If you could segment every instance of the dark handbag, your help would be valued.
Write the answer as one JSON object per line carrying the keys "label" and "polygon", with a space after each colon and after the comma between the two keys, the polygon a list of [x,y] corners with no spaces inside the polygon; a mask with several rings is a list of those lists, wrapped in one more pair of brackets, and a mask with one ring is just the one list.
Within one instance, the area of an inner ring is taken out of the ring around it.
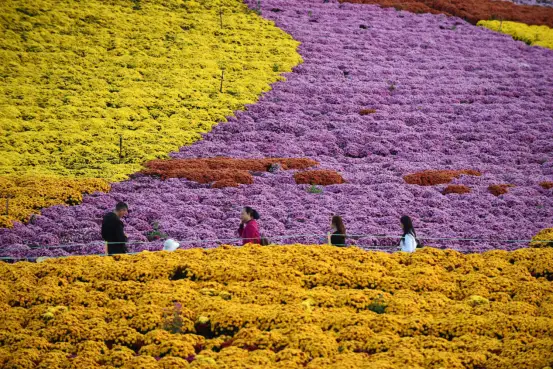
{"label": "dark handbag", "polygon": [[270,243],[268,239],[262,235],[260,238],[260,245],[262,246],[266,246],[270,245]]}

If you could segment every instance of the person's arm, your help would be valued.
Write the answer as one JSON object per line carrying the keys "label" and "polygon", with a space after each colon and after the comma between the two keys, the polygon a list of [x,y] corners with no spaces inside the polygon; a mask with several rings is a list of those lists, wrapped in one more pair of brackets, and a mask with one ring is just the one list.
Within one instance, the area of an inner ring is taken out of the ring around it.
{"label": "person's arm", "polygon": [[328,245],[332,245],[331,240],[331,234],[329,231],[327,234]]}
{"label": "person's arm", "polygon": [[116,241],[119,242],[126,242],[127,240],[127,238],[124,232],[124,227],[122,222],[120,221],[116,224],[115,229],[115,233]]}
{"label": "person's arm", "polygon": [[108,243],[109,235],[111,231],[109,226],[110,224],[108,215],[105,215],[102,221],[101,232],[102,239],[105,241],[104,246],[104,251],[105,255],[108,255]]}
{"label": "person's arm", "polygon": [[107,215],[105,215],[102,220],[101,231],[101,233],[102,239],[107,241],[109,237],[110,232],[109,227],[110,223],[109,216]]}
{"label": "person's arm", "polygon": [[238,235],[241,237],[243,237],[244,225],[245,224],[241,223],[238,230]]}

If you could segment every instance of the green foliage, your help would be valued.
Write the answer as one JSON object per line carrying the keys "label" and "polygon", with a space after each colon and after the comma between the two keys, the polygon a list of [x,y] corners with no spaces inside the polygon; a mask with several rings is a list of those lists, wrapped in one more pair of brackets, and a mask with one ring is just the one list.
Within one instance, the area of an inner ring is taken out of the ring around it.
{"label": "green foliage", "polygon": [[174,302],[174,305],[172,309],[166,309],[163,314],[163,329],[173,334],[179,334],[183,332],[183,320],[181,316],[182,312],[182,306],[179,302]]}
{"label": "green foliage", "polygon": [[158,240],[167,238],[168,236],[167,234],[159,230],[159,224],[157,221],[153,223],[153,230],[147,233],[146,238],[150,241]]}
{"label": "green foliage", "polygon": [[313,184],[313,185],[310,186],[307,191],[310,193],[314,194],[318,194],[323,193],[323,187],[319,186]]}
{"label": "green foliage", "polygon": [[387,307],[387,305],[383,298],[382,294],[379,294],[377,298],[375,298],[367,308],[371,311],[372,311],[378,314],[384,314]]}
{"label": "green foliage", "polygon": [[132,0],[133,4],[133,5],[132,9],[137,11],[142,9],[141,2],[141,0]]}

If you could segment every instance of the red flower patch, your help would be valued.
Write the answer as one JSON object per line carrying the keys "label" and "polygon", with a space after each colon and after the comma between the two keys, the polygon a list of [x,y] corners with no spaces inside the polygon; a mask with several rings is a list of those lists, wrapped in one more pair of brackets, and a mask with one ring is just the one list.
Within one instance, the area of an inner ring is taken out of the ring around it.
{"label": "red flower patch", "polygon": [[292,169],[305,169],[317,165],[316,161],[304,158],[275,158],[253,159],[237,159],[221,157],[215,158],[191,159],[161,160],[155,160],[145,163],[146,169],[140,172],[142,175],[157,176],[163,179],[174,178],[185,178],[189,180],[204,184],[213,183],[212,187],[216,188],[229,187],[236,187],[242,184],[253,184],[253,177],[249,171],[262,172],[267,171],[271,165],[278,163],[283,170]]}
{"label": "red flower patch", "polygon": [[443,192],[444,195],[449,194],[461,194],[470,193],[471,189],[467,186],[465,185],[461,185],[451,184],[446,187]]}
{"label": "red flower patch", "polygon": [[541,182],[540,185],[542,187],[545,189],[549,189],[553,188],[553,182],[545,181],[546,182]]}
{"label": "red flower patch", "polygon": [[496,185],[491,185],[488,187],[488,191],[492,194],[496,196],[497,196],[508,193],[508,188],[513,187],[514,187],[514,185],[508,184],[494,184]]}
{"label": "red flower patch", "polygon": [[407,175],[403,177],[405,181],[409,184],[413,184],[423,186],[431,186],[441,184],[446,184],[451,182],[455,178],[457,178],[464,174],[474,176],[481,176],[480,172],[476,170],[472,170],[429,170],[415,173]]}
{"label": "red flower patch", "polygon": [[297,184],[324,185],[340,184],[345,183],[345,181],[340,174],[334,171],[330,170],[315,170],[311,171],[298,172],[294,174],[294,178]]}
{"label": "red flower patch", "polygon": [[363,109],[359,111],[359,114],[362,115],[367,115],[376,113],[376,109]]}

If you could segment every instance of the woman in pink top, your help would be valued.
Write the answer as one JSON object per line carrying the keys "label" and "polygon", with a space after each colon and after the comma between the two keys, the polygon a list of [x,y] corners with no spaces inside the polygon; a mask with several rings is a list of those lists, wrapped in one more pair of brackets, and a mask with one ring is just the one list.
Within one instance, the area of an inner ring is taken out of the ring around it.
{"label": "woman in pink top", "polygon": [[241,223],[238,232],[240,236],[243,240],[243,245],[250,243],[257,244],[261,244],[261,239],[257,222],[256,222],[260,217],[257,211],[256,211],[250,207],[244,207],[241,214]]}

